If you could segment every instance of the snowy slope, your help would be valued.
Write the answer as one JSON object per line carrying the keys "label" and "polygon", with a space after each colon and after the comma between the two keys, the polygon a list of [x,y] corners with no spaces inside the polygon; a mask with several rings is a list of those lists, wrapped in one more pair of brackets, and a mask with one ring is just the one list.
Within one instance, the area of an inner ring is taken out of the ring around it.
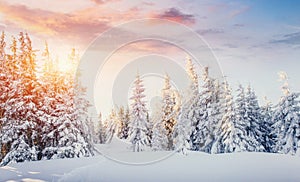
{"label": "snowy slope", "polygon": [[[260,153],[241,153],[213,155],[197,152],[190,152],[187,156],[177,153],[158,162],[154,162],[146,165],[131,165],[119,163],[106,158],[100,155],[88,158],[55,160],[47,161],[29,162],[14,164],[0,168],[0,181],[6,181],[10,180],[21,181],[107,181],[265,181],[300,181],[300,157],[296,157],[287,155]],[[126,143],[121,148],[117,141],[113,141],[111,145],[106,145],[98,146],[101,152],[112,153],[110,156],[117,156],[117,159],[126,159],[125,162],[133,162],[138,163],[145,162],[149,162],[154,159],[159,159],[170,154],[167,152],[145,152],[135,153],[131,152]]]}
{"label": "snowy slope", "polygon": [[[61,181],[244,181],[257,181],[273,181],[300,181],[300,175],[299,171],[300,167],[300,158],[296,157],[272,154],[254,153],[242,153],[219,155],[212,155],[194,152],[186,156],[178,154],[160,162],[148,165],[140,165],[132,166],[119,164],[108,160],[106,160],[77,169],[67,174],[61,178]],[[147,155],[152,155],[148,153],[144,153]],[[134,155],[128,157],[133,157]]]}

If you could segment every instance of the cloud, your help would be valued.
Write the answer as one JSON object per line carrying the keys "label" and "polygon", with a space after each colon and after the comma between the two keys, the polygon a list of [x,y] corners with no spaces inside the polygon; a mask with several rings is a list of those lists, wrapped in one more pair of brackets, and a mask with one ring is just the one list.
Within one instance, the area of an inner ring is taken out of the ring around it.
{"label": "cloud", "polygon": [[100,5],[112,2],[117,2],[122,0],[90,0],[93,2],[99,5]]}
{"label": "cloud", "polygon": [[224,30],[220,29],[199,29],[201,30],[197,30],[196,32],[201,35],[214,34],[219,34],[224,33]]}
{"label": "cloud", "polygon": [[69,43],[75,44],[73,43],[87,44],[92,40],[100,33],[108,29],[112,26],[112,22],[116,23],[121,21],[125,19],[129,19],[136,16],[138,10],[128,10],[124,12],[114,12],[110,10],[101,9],[99,6],[85,9],[78,11],[74,11],[70,13],[54,12],[46,10],[38,9],[39,8],[32,9],[24,5],[12,5],[0,2],[0,14],[4,17],[5,21],[4,23],[17,30],[17,29],[26,30],[33,34],[45,39],[53,38],[58,39],[62,39]]}
{"label": "cloud", "polygon": [[154,6],[156,4],[152,2],[148,2],[144,1],[143,3],[142,1],[142,5],[149,6]]}
{"label": "cloud", "polygon": [[300,32],[294,32],[296,33],[292,33],[284,35],[283,35],[282,39],[271,40],[270,43],[275,44],[285,44],[296,45],[300,45]]}
{"label": "cloud", "polygon": [[6,28],[8,26],[5,24],[0,22],[0,27]]}
{"label": "cloud", "polygon": [[187,14],[183,13],[177,9],[175,8],[170,8],[159,14],[154,14],[154,16],[152,17],[166,19],[189,25],[194,24],[195,24],[196,20],[195,21],[195,16],[191,14]]}

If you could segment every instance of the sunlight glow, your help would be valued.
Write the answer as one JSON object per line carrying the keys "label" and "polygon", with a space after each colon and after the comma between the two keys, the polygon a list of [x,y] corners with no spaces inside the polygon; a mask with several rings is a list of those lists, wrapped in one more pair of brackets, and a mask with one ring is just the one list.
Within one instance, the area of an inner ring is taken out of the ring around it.
{"label": "sunlight glow", "polygon": [[74,71],[74,66],[70,61],[60,60],[58,63],[58,69],[60,72],[67,73],[72,72],[73,69]]}

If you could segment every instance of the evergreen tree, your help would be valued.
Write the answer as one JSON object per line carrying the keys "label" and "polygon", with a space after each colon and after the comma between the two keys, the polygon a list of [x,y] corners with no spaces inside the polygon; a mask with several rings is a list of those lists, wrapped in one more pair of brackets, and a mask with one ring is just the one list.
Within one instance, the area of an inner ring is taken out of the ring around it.
{"label": "evergreen tree", "polygon": [[12,43],[10,47],[12,54],[13,55],[6,55],[5,52],[5,39],[4,41],[5,36],[4,31],[1,36],[2,57],[1,64],[1,74],[1,86],[0,84],[1,90],[1,104],[0,102],[1,108],[1,119],[0,117],[1,129],[0,141],[1,149],[1,155],[0,162],[1,162],[3,158],[9,151],[11,146],[11,141],[13,141],[9,139],[7,135],[5,135],[6,129],[11,129],[8,127],[3,127],[11,122],[12,113],[10,110],[11,108],[10,103],[17,97],[19,80],[18,80],[16,76],[17,70],[17,61],[16,63],[17,57],[17,43],[16,39],[12,36]]}
{"label": "evergreen tree", "polygon": [[173,134],[174,126],[176,123],[177,111],[175,107],[176,105],[176,99],[171,89],[170,79],[168,75],[166,75],[165,78],[165,83],[164,87],[162,91],[162,122],[164,126],[166,131],[167,141],[167,146],[168,150],[172,150],[173,148]]}
{"label": "evergreen tree", "polygon": [[[37,89],[39,88],[35,73],[36,72],[35,67],[34,53],[31,45],[31,41],[28,35],[20,32],[19,36],[20,50],[20,54],[11,56],[19,61],[14,60],[16,65],[12,71],[13,75],[13,93],[6,104],[10,108],[4,109],[8,112],[5,113],[7,120],[5,125],[3,128],[3,142],[7,147],[7,152],[2,162],[4,165],[11,161],[21,162],[28,160],[37,160],[39,156],[37,143],[39,135],[37,130],[38,126],[38,115],[37,115],[39,99]],[[16,49],[15,46],[15,42],[13,42],[12,49],[13,54],[15,54]]]}
{"label": "evergreen tree", "polygon": [[87,110],[89,106],[89,104],[85,98],[85,89],[81,87],[79,83],[74,82],[74,73],[68,72],[63,74],[59,73],[54,80],[54,91],[48,92],[48,99],[50,102],[50,107],[43,108],[43,110],[47,110],[47,108],[54,111],[51,115],[47,120],[47,124],[43,129],[43,143],[45,146],[42,152],[45,159],[49,159],[54,158],[71,158],[76,157],[87,156],[92,155],[91,147],[91,136],[89,135],[90,131],[88,125],[89,119],[87,114]]}
{"label": "evergreen tree", "polygon": [[271,102],[270,102],[266,100],[266,104],[261,108],[261,112],[262,114],[263,120],[261,128],[262,134],[262,144],[267,152],[274,152],[274,150],[275,142],[274,141],[275,137],[272,131],[272,127],[273,123],[272,119],[273,113]]}
{"label": "evergreen tree", "polygon": [[120,123],[119,129],[118,136],[120,139],[127,139],[128,135],[130,115],[129,117],[129,111],[128,107],[125,111],[124,107],[120,107],[118,114],[119,123]]}
{"label": "evergreen tree", "polygon": [[106,141],[106,135],[105,128],[104,124],[102,120],[102,116],[100,112],[98,119],[98,128],[96,134],[98,137],[98,141],[96,143],[104,144]]}
{"label": "evergreen tree", "polygon": [[262,122],[261,118],[260,109],[258,105],[257,99],[254,93],[252,92],[250,86],[248,89],[245,96],[244,88],[240,85],[239,85],[237,98],[236,99],[236,121],[235,126],[237,133],[237,138],[239,142],[235,142],[239,144],[239,148],[235,150],[238,151],[251,151],[249,152],[258,151],[264,151],[264,148],[261,143],[262,141],[262,134],[260,130],[260,123]]}
{"label": "evergreen tree", "polygon": [[299,93],[291,93],[289,87],[286,73],[280,73],[280,77],[283,82],[284,80],[284,84],[282,87],[284,94],[281,99],[274,112],[273,119],[274,124],[273,127],[273,132],[276,136],[276,141],[275,151],[281,153],[290,154],[294,155],[299,149],[300,128],[300,123],[299,110],[300,112],[299,103]]}
{"label": "evergreen tree", "polygon": [[224,106],[225,107],[224,86],[220,85],[218,80],[216,80],[212,79],[212,86],[211,91],[212,89],[212,95],[211,102],[208,107],[210,108],[209,112],[208,113],[208,122],[207,126],[209,133],[209,134],[206,139],[205,146],[203,151],[210,153],[212,152],[212,148],[214,144],[218,139],[220,135],[220,130],[222,122],[222,118],[224,115],[225,110]]}
{"label": "evergreen tree", "polygon": [[106,122],[107,123],[106,132],[106,143],[110,143],[111,142],[114,135],[118,133],[118,119],[116,113],[114,109],[113,108],[109,116],[109,117]]}
{"label": "evergreen tree", "polygon": [[[246,113],[246,105],[244,87],[243,89],[242,85],[239,85],[237,91],[237,96],[235,102],[235,115],[236,117],[234,121],[235,121],[233,127],[235,128],[235,132],[234,139],[233,143],[238,144],[232,149],[234,149],[232,152],[248,151],[249,146],[248,145],[248,140],[246,128],[249,123],[246,123],[245,117]],[[254,148],[251,148],[252,151],[254,151]]]}
{"label": "evergreen tree", "polygon": [[213,82],[208,73],[208,67],[205,67],[203,73],[203,83],[201,91],[197,96],[197,99],[195,99],[196,104],[195,102],[194,107],[196,110],[194,113],[196,120],[195,125],[193,125],[190,144],[192,150],[199,151],[209,152],[210,149],[207,148],[207,143],[209,143],[211,139],[209,138],[210,136],[210,125],[211,121],[210,114],[212,110],[212,108],[214,89]]}
{"label": "evergreen tree", "polygon": [[[4,114],[5,112],[5,105],[8,98],[8,94],[7,93],[9,92],[8,88],[9,82],[9,78],[7,74],[7,68],[5,67],[6,61],[6,56],[5,49],[6,45],[5,38],[5,34],[6,33],[2,32],[0,40],[0,135],[3,131],[2,130],[3,122],[5,122]],[[2,159],[4,154],[2,154],[2,144],[0,139],[0,163]],[[0,137],[1,139],[1,134]]]}
{"label": "evergreen tree", "polygon": [[[5,66],[6,62],[6,56],[5,49],[6,45],[5,38],[5,34],[3,31],[0,38],[0,130],[1,132],[2,125],[2,121],[1,119],[3,118],[5,110],[4,109],[6,101],[7,101],[8,97],[7,92],[8,94],[8,86],[9,82],[7,72],[8,71]],[[1,145],[0,143],[0,147],[1,149]]]}
{"label": "evergreen tree", "polygon": [[261,110],[259,106],[257,98],[254,92],[249,85],[246,92],[245,100],[246,102],[245,106],[246,106],[245,120],[246,124],[246,129],[247,137],[249,140],[249,147],[252,146],[254,147],[251,150],[250,148],[247,150],[254,151],[262,152],[265,151],[265,150],[262,144],[263,142],[263,135],[262,131],[263,119],[261,114]]}
{"label": "evergreen tree", "polygon": [[153,151],[157,151],[168,150],[168,141],[167,132],[165,126],[164,126],[162,121],[160,120],[155,123],[153,127],[153,132],[151,144],[152,148]]}
{"label": "evergreen tree", "polygon": [[134,152],[139,152],[145,150],[145,146],[149,145],[150,144],[149,140],[149,136],[147,135],[148,131],[147,114],[147,110],[145,105],[145,101],[143,100],[145,96],[144,93],[145,90],[141,79],[139,75],[138,74],[134,83],[135,85],[133,91],[133,96],[130,98],[133,102],[131,106],[131,115],[129,135],[129,141],[132,143]]}
{"label": "evergreen tree", "polygon": [[[198,96],[198,76],[195,69],[194,65],[191,59],[187,58],[186,72],[187,72],[190,81],[188,89],[185,94],[183,98],[183,102],[179,112],[177,122],[178,124],[175,125],[175,130],[173,135],[174,141],[175,139],[174,144],[175,148],[181,147],[182,151],[186,151],[187,146],[189,150],[193,146],[189,144],[192,142],[192,131],[194,131],[198,123],[199,119],[198,106],[197,107],[199,97]],[[187,126],[189,127],[183,127],[185,126],[183,125]]]}
{"label": "evergreen tree", "polygon": [[174,146],[175,150],[179,151],[177,152],[181,152],[185,155],[187,154],[187,150],[190,149],[189,140],[190,138],[191,124],[190,120],[186,119],[182,117],[181,113],[179,113],[177,125],[176,123],[173,134]]}
{"label": "evergreen tree", "polygon": [[221,97],[223,97],[224,102],[222,103],[221,108],[223,110],[223,114],[220,122],[221,124],[219,129],[217,133],[216,134],[216,138],[211,150],[211,153],[223,153],[234,152],[238,145],[239,147],[239,143],[235,143],[240,140],[235,139],[238,137],[236,133],[237,129],[235,127],[235,120],[234,105],[233,100],[232,93],[227,81],[225,80],[223,84],[223,91],[221,95]]}

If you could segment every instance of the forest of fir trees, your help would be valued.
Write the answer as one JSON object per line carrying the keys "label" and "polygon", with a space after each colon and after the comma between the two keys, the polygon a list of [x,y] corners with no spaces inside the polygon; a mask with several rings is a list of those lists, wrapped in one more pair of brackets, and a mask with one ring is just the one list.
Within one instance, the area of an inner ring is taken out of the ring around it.
{"label": "forest of fir trees", "polygon": [[160,151],[171,151],[175,150],[185,154],[189,151],[198,151],[215,154],[221,153],[244,152],[258,152],[279,153],[295,155],[297,152],[300,153],[300,118],[299,93],[291,92],[289,87],[286,73],[280,72],[280,78],[283,83],[282,88],[282,95],[278,104],[272,105],[268,100],[263,106],[259,105],[258,99],[253,88],[249,85],[245,87],[240,84],[234,93],[225,78],[222,82],[209,76],[209,67],[204,67],[201,71],[202,75],[198,77],[198,71],[195,67],[191,59],[187,57],[186,64],[186,71],[190,79],[190,84],[186,91],[181,95],[170,86],[170,77],[166,74],[161,94],[161,102],[157,106],[150,116],[146,106],[145,95],[145,88],[142,80],[138,74],[133,87],[133,94],[131,98],[131,105],[124,108],[123,106],[112,110],[108,118],[102,121],[101,116],[94,140],[95,143],[110,143],[113,137],[115,137],[132,142],[132,149],[137,152],[145,150]]}
{"label": "forest of fir trees", "polygon": [[6,43],[4,31],[0,38],[0,150],[0,165],[5,165],[11,162],[36,161],[36,160],[60,158],[69,158],[93,155],[92,146],[87,108],[89,107],[89,103],[85,98],[85,89],[74,81],[76,69],[79,60],[76,50],[72,49],[68,60],[73,66],[69,71],[60,71],[58,68],[58,60],[53,60],[50,54],[47,43],[46,43],[40,59],[37,59],[37,52],[33,49],[30,37],[27,33],[20,32],[17,37],[12,37],[10,43]]}
{"label": "forest of fir trees", "polygon": [[[37,57],[28,34],[21,32],[17,37],[13,37],[8,45],[5,40],[5,35],[2,31],[0,41],[0,165],[5,165],[11,162],[17,162],[92,156],[94,151],[94,144],[109,144],[114,137],[131,142],[133,151],[140,152],[145,150],[160,151],[179,151],[186,155],[188,151],[198,151],[215,154],[220,153],[245,152],[262,152],[292,154],[300,153],[300,118],[299,93],[290,91],[286,74],[280,74],[283,83],[282,88],[283,93],[279,102],[275,106],[268,102],[261,106],[253,89],[250,85],[245,87],[241,85],[233,92],[226,79],[219,81],[209,76],[209,69],[205,66],[202,71],[196,70],[191,58],[186,59],[186,71],[190,79],[189,87],[182,94],[173,89],[170,83],[170,77],[166,74],[161,94],[161,101],[151,113],[147,110],[147,105],[143,80],[138,74],[135,79],[131,98],[131,105],[115,107],[107,118],[103,119],[99,113],[99,122],[94,125],[89,117],[88,112],[89,103],[85,96],[85,88],[76,82],[75,75],[76,69],[79,59],[75,49],[71,50],[68,61],[75,67],[68,71],[60,71],[57,67],[57,60],[52,59],[47,43],[39,59]],[[197,72],[203,73],[200,77]]]}

